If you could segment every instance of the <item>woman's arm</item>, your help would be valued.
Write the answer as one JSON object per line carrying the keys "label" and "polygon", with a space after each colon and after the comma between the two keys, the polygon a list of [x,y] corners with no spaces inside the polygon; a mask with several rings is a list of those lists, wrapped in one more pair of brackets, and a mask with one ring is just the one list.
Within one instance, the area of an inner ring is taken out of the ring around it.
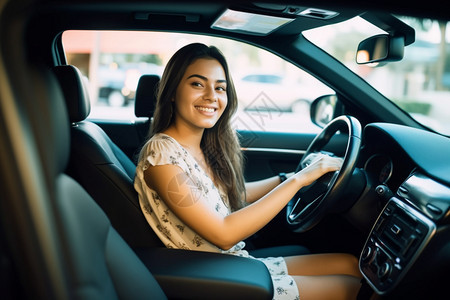
{"label": "woman's arm", "polygon": [[310,184],[327,172],[338,170],[342,164],[342,159],[328,157],[319,160],[292,176],[267,194],[251,204],[225,217],[221,216],[208,204],[207,199],[203,198],[194,180],[184,173],[178,166],[170,165],[151,166],[144,173],[145,181],[150,188],[154,189],[170,208],[182,221],[205,239],[222,249],[229,249],[240,241],[252,235],[262,228],[280,212],[300,188]]}
{"label": "woman's arm", "polygon": [[[246,203],[252,203],[257,200],[261,198],[281,183],[281,179],[278,175],[266,179],[255,181],[245,183],[246,189]],[[287,178],[288,178],[295,174],[293,173],[286,174]]]}

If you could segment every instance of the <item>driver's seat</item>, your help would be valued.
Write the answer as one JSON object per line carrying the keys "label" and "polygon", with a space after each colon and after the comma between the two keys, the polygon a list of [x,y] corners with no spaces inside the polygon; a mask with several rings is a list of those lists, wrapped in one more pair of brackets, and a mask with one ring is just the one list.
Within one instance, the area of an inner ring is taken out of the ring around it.
{"label": "driver's seat", "polygon": [[[150,227],[141,211],[137,193],[133,187],[134,174],[136,166],[111,140],[103,130],[93,122],[86,120],[90,110],[90,100],[84,84],[82,74],[74,65],[56,66],[53,71],[58,79],[64,95],[71,125],[71,149],[69,166],[66,172],[81,184],[108,216],[113,226],[132,248],[165,247]],[[155,87],[158,83],[157,77],[144,74],[139,81],[136,93],[135,108],[138,116],[152,118],[148,114],[153,111]],[[254,257],[282,256],[290,256],[310,253],[308,249],[302,246],[293,245],[260,249],[249,251]]]}

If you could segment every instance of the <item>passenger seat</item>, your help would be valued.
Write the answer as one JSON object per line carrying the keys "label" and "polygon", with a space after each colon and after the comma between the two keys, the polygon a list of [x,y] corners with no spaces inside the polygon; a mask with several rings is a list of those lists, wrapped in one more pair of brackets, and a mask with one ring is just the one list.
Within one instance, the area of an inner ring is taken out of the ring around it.
{"label": "passenger seat", "polygon": [[137,194],[133,185],[136,166],[98,125],[86,119],[90,112],[90,99],[81,73],[74,65],[54,66],[54,72],[58,79],[64,95],[71,125],[71,148],[69,165],[66,173],[78,181],[103,210],[110,220],[113,226],[131,247],[163,247],[162,243],[150,227],[141,211]]}

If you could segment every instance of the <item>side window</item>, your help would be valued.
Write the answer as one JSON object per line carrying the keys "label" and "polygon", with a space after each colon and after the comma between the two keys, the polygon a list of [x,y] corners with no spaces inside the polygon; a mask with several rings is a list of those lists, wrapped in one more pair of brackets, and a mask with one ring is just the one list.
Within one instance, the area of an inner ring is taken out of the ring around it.
{"label": "side window", "polygon": [[309,114],[310,103],[317,97],[327,94],[335,94],[332,90],[309,74],[269,52],[250,45],[222,38],[174,33],[109,31],[65,31],[62,38],[63,45],[68,63],[77,66],[88,80],[92,108],[89,118],[93,119],[126,120],[134,120],[134,98],[138,81],[142,74],[156,74],[161,76],[165,65],[175,51],[188,43],[199,42],[218,47],[227,58],[239,99],[239,109],[234,120],[235,128],[241,130],[290,132],[320,132],[319,128],[311,122]]}

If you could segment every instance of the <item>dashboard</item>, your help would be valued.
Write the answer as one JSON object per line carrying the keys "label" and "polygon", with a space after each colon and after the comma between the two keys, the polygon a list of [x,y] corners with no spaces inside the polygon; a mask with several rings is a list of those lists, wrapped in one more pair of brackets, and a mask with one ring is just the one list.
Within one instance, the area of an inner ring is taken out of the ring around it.
{"label": "dashboard", "polygon": [[[444,282],[449,280],[450,254],[443,254],[450,246],[449,222],[450,218],[450,139],[427,131],[393,124],[375,123],[366,126],[363,136],[363,146],[361,150],[359,167],[365,171],[369,188],[373,187],[379,194],[383,193],[375,221],[371,229],[360,255],[359,266],[364,277],[371,288],[381,295],[387,294],[398,287],[411,285],[420,279],[423,285],[424,279],[435,282]],[[442,275],[438,270],[448,270]]]}
{"label": "dashboard", "polygon": [[368,173],[372,175],[379,183],[386,184],[391,177],[393,172],[393,162],[390,156],[386,154],[377,153],[373,155],[368,158],[364,165],[364,170]]}

